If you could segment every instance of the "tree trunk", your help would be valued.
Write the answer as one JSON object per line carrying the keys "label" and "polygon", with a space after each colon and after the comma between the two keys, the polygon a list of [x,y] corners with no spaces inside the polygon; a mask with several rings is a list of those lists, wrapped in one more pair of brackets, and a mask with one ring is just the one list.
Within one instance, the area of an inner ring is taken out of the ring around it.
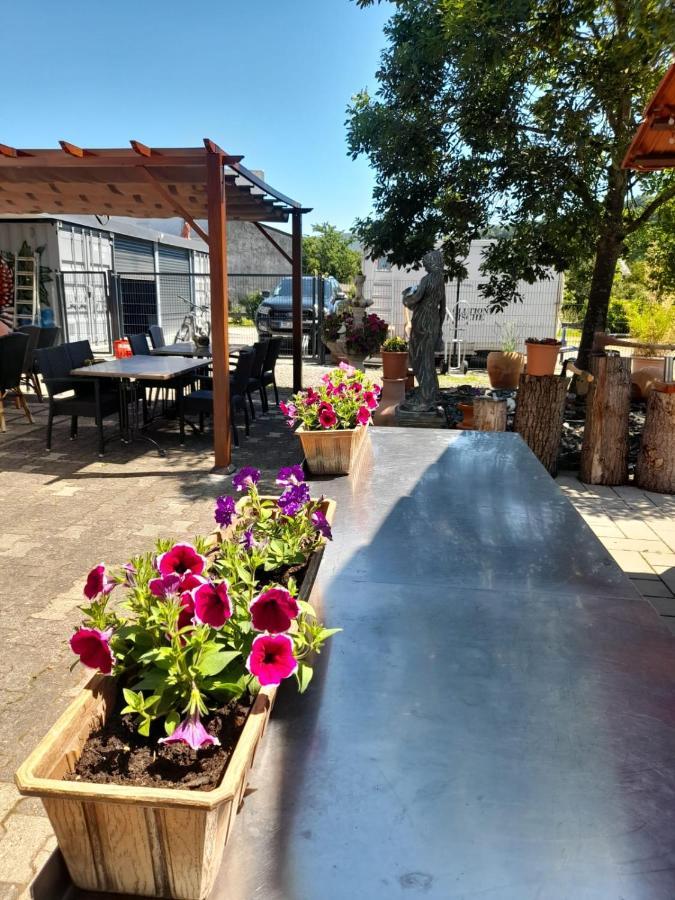
{"label": "tree trunk", "polygon": [[636,484],[643,489],[664,493],[675,493],[675,393],[664,393],[653,390],[649,397],[641,446],[638,456],[636,472]]}
{"label": "tree trunk", "polygon": [[595,376],[590,385],[586,406],[586,418],[580,464],[580,481],[590,484],[613,485],[625,484],[628,479],[628,463],[629,441],[628,435],[631,385],[630,360],[622,357],[597,355],[590,358],[590,372]]}
{"label": "tree trunk", "polygon": [[507,419],[507,405],[506,400],[495,400],[489,397],[474,399],[474,425],[476,430],[483,431],[501,432],[506,431]]}
{"label": "tree trunk", "polygon": [[594,334],[597,330],[603,333],[606,329],[608,310],[614,277],[622,245],[616,234],[604,234],[598,241],[596,248],[596,255],[588,302],[577,361],[578,366],[583,369],[588,369]]}
{"label": "tree trunk", "polygon": [[521,376],[517,400],[514,427],[552,476],[557,473],[557,461],[561,437],[568,378],[556,375],[548,376],[533,376],[525,374]]}

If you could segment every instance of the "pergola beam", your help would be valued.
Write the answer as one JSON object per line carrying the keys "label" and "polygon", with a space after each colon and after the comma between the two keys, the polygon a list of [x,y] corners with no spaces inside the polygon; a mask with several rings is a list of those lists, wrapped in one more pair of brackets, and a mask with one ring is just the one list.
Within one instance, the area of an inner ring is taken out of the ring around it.
{"label": "pergola beam", "polygon": [[143,172],[158,194],[163,198],[165,202],[187,221],[206,244],[209,245],[209,236],[183,206],[155,177],[149,169],[143,167],[139,170]]}
{"label": "pergola beam", "polygon": [[257,229],[292,266],[293,263],[293,257],[286,252],[281,246],[259,222],[255,221],[254,224]]}

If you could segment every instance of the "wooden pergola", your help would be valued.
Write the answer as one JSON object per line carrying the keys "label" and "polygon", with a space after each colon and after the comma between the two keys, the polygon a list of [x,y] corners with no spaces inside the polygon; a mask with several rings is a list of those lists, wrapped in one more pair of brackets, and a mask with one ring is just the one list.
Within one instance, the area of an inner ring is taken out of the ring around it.
{"label": "wooden pergola", "polygon": [[[293,389],[300,390],[302,379],[302,214],[310,211],[271,187],[241,164],[242,157],[230,155],[208,138],[200,148],[152,148],[133,140],[129,149],[85,149],[61,140],[59,149],[18,149],[0,143],[0,213],[17,215],[46,213],[130,216],[140,218],[183,217],[209,246],[214,407],[214,447],[216,468],[231,465],[231,440],[229,382],[227,253],[226,219],[252,222],[292,266],[293,316]],[[264,222],[287,222],[292,221],[292,254],[288,254],[259,223]],[[208,220],[208,234],[198,225],[199,218]]]}
{"label": "wooden pergola", "polygon": [[634,137],[623,160],[623,168],[629,168],[641,171],[656,171],[675,166],[675,64],[673,64],[665,75],[644,112],[644,119]]}

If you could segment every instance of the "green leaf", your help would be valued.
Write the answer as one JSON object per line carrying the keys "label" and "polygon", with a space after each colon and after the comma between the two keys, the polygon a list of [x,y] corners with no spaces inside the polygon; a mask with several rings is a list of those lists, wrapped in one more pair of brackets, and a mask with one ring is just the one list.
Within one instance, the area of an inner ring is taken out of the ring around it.
{"label": "green leaf", "polygon": [[320,641],[324,641],[333,635],[339,633],[344,629],[338,628],[331,628],[333,629],[322,628],[317,635],[317,639]]}
{"label": "green leaf", "polygon": [[235,697],[240,696],[243,692],[243,687],[240,683],[234,682],[213,681],[203,686],[208,693],[219,695],[233,696]]}
{"label": "green leaf", "polygon": [[144,718],[138,727],[138,733],[145,737],[149,736],[151,724],[151,718]]}
{"label": "green leaf", "polygon": [[180,722],[180,714],[176,711],[172,709],[165,718],[164,725],[166,735],[171,736]]}
{"label": "green leaf", "polygon": [[301,612],[314,618],[316,618],[316,613],[313,607],[309,602],[302,600],[298,599],[297,602],[299,608]]}
{"label": "green leaf", "polygon": [[165,671],[156,669],[152,669],[145,672],[142,678],[134,687],[136,691],[149,690],[153,691],[161,687],[166,684],[167,677]]}
{"label": "green leaf", "polygon": [[235,659],[241,655],[239,651],[226,651],[218,649],[208,650],[202,654],[197,667],[199,672],[206,677],[218,674],[222,671]]}
{"label": "green leaf", "polygon": [[144,704],[143,695],[127,688],[123,688],[123,695],[128,707],[132,711],[142,711]]}
{"label": "green leaf", "polygon": [[304,693],[312,680],[313,674],[313,669],[306,664],[300,663],[296,672],[296,679],[298,684],[299,692]]}

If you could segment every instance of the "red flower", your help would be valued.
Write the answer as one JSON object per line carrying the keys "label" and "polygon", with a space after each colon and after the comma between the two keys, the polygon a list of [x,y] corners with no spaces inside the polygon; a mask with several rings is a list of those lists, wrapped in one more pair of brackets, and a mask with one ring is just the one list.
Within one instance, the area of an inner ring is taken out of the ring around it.
{"label": "red flower", "polygon": [[299,610],[297,602],[287,590],[279,587],[266,590],[253,599],[249,607],[254,629],[258,631],[265,631],[273,633],[280,633],[288,630],[292,621],[298,616]]}
{"label": "red flower", "polygon": [[371,416],[370,410],[365,406],[361,406],[358,411],[356,417],[357,423],[363,426],[367,426],[370,422]]}
{"label": "red flower", "polygon": [[209,625],[214,628],[221,628],[232,615],[232,607],[228,592],[228,585],[225,581],[218,583],[208,582],[197,587],[192,593],[194,604],[195,617],[200,623]]}
{"label": "red flower", "polygon": [[192,625],[195,613],[195,607],[193,597],[191,591],[185,591],[180,597],[181,610],[178,619],[177,626],[179,630]]}
{"label": "red flower", "polygon": [[371,390],[363,392],[363,401],[369,410],[375,409],[378,405],[378,400],[374,392]]}
{"label": "red flower", "polygon": [[70,639],[70,646],[74,653],[80,657],[80,661],[87,667],[97,670],[103,674],[110,674],[116,660],[108,643],[112,634],[112,629],[104,632],[97,629],[79,628]]}
{"label": "red flower", "polygon": [[296,672],[298,665],[297,661],[293,655],[293,642],[287,634],[265,635],[256,636],[253,642],[251,652],[246,663],[247,670],[257,678],[261,685],[278,685],[284,679],[291,676]]}
{"label": "red flower", "polygon": [[101,563],[93,568],[88,574],[83,593],[87,599],[92,600],[100,594],[104,595],[109,593],[115,588],[115,582],[109,579],[106,573],[105,564]]}
{"label": "red flower", "polygon": [[177,575],[182,576],[189,572],[195,575],[200,575],[206,566],[206,558],[199,554],[192,545],[185,543],[177,543],[170,550],[157,557],[156,566],[161,575]]}
{"label": "red flower", "polygon": [[321,426],[327,429],[332,428],[336,425],[338,420],[332,405],[324,402],[319,408],[318,413],[318,419]]}

